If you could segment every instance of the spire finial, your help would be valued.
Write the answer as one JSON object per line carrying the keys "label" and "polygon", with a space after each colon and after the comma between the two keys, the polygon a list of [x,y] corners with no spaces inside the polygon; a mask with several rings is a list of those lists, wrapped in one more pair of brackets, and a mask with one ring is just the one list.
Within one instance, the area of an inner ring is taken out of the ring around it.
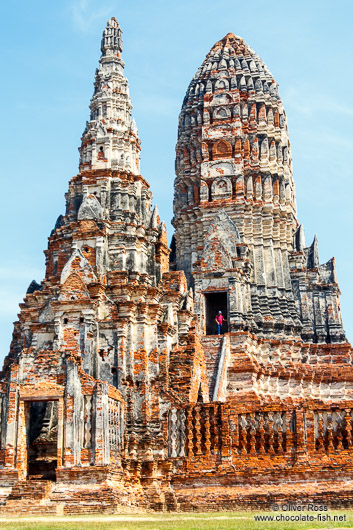
{"label": "spire finial", "polygon": [[115,17],[113,17],[107,21],[106,27],[104,30],[101,43],[101,50],[103,55],[110,55],[122,52],[123,48],[122,39],[122,32],[120,27]]}
{"label": "spire finial", "polygon": [[110,169],[124,171],[135,174],[139,174],[139,161],[140,143],[136,125],[132,119],[131,112],[132,106],[129,94],[128,80],[124,77],[124,63],[121,57],[122,47],[122,31],[116,19],[112,17],[108,21],[103,33],[101,44],[102,54],[99,61],[99,67],[96,71],[95,77],[94,92],[90,105],[90,119],[87,123],[81,140],[80,155],[80,170]]}

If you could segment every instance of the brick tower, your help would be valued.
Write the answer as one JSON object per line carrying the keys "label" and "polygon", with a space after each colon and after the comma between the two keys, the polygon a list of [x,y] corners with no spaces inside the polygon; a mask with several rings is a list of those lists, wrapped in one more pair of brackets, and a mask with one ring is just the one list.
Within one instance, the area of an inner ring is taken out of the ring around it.
{"label": "brick tower", "polygon": [[[169,251],[165,225],[160,220],[157,209],[151,206],[152,194],[146,181],[139,173],[140,142],[135,122],[132,118],[128,82],[124,75],[121,30],[114,17],[108,22],[103,34],[99,66],[95,75],[94,93],[90,105],[90,118],[85,127],[80,148],[79,174],[70,181],[66,199],[66,214],[58,218],[46,251],[46,275],[41,285],[34,282],[30,285],[15,327],[10,353],[5,360],[1,381],[2,414],[1,419],[0,480],[7,486],[36,479],[85,485],[87,480],[99,484],[110,478],[126,500],[128,493],[122,482],[140,484],[141,476],[147,475],[150,483],[158,470],[157,460],[168,456],[168,420],[166,413],[174,401],[194,402],[201,396],[208,401],[204,356],[196,331],[196,317],[193,312],[193,301],[182,272],[169,272]],[[91,502],[99,508],[99,499],[93,491]],[[177,367],[186,357],[188,366]],[[134,502],[136,490],[126,502]]]}
{"label": "brick tower", "polygon": [[211,332],[214,325],[212,317],[219,305],[227,311],[229,331],[248,330],[260,337],[282,338],[287,337],[301,337],[310,342],[330,343],[345,342],[339,305],[339,298],[334,259],[320,266],[316,238],[310,247],[305,246],[303,227],[298,224],[291,161],[291,152],[285,112],[279,96],[277,84],[263,61],[241,38],[228,34],[225,38],[215,44],[192,80],[187,91],[179,118],[179,131],[176,152],[176,173],[174,203],[174,216],[176,256],[176,268],[184,270],[195,291],[195,305],[203,332]]}
{"label": "brick tower", "polygon": [[[353,392],[352,348],[346,339],[342,324],[334,258],[320,266],[316,236],[311,246],[306,246],[303,226],[298,223],[291,163],[291,152],[285,112],[273,77],[261,59],[241,38],[230,33],[213,46],[188,87],[179,118],[174,195],[174,236],[171,259],[173,268],[183,270],[193,291],[201,341],[205,353],[211,405],[198,412],[206,442],[204,450],[189,446],[193,459],[189,464],[189,481],[175,478],[174,486],[183,502],[198,508],[224,502],[227,506],[243,504],[246,497],[252,506],[270,504],[270,498],[290,495],[293,481],[302,499],[331,499],[332,490],[337,491],[337,502],[352,502],[352,477],[349,470],[352,462]],[[225,334],[217,337],[215,317],[220,309],[226,318]],[[222,446],[219,450],[217,425],[221,425]],[[310,485],[304,483],[309,469],[313,473]],[[212,469],[210,462],[216,453],[220,458]],[[339,472],[331,474],[335,461]],[[209,420],[211,436],[207,437]],[[345,482],[339,478],[343,470]]]}
{"label": "brick tower", "polygon": [[[81,141],[79,172],[69,183],[65,216],[60,216],[49,238],[44,281],[30,284],[15,326],[10,351],[0,375],[0,513],[112,512],[137,506],[155,509],[215,509],[247,505],[267,507],[288,497],[292,500],[353,504],[353,390],[352,349],[343,332],[334,260],[320,266],[316,238],[311,246],[305,246],[303,227],[298,225],[286,119],[276,85],[265,65],[243,40],[230,34],[215,44],[189,86],[180,117],[176,165],[174,235],[170,271],[166,229],[153,205],[149,185],[139,172],[140,145],[122,59],[121,28],[113,17],[104,30],[90,113]],[[220,309],[226,318],[223,335],[214,335],[214,317]]]}

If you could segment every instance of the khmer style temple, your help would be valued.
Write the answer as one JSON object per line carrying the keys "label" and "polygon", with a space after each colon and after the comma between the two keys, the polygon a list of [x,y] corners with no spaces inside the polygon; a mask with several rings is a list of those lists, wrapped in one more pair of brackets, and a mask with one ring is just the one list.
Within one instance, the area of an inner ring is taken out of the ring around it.
{"label": "khmer style temple", "polygon": [[[60,215],[47,243],[45,280],[31,282],[14,326],[13,339],[0,376],[0,513],[68,513],[113,512],[141,508],[159,510],[215,510],[242,507],[266,507],[283,500],[324,503],[338,507],[353,504],[353,385],[352,350],[343,328],[334,258],[320,265],[317,237],[308,247],[297,214],[287,122],[277,85],[266,65],[243,39],[230,33],[213,46],[188,87],[179,117],[173,223],[175,232],[169,249],[165,225],[152,203],[151,187],[140,173],[140,143],[122,58],[122,33],[116,18],[110,18],[104,31],[88,119],[81,139],[79,173],[69,181],[65,215]],[[215,317],[220,310],[224,316],[223,333],[218,335]]]}

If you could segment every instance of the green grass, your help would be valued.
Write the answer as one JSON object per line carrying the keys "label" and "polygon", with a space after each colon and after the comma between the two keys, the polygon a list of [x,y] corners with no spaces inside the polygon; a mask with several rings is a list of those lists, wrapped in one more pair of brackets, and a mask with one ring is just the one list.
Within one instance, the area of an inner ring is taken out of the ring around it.
{"label": "green grass", "polygon": [[[305,522],[275,522],[255,521],[255,516],[278,516],[282,515],[287,516],[310,515],[317,516],[318,512],[244,512],[192,513],[178,513],[122,515],[62,516],[47,516],[17,517],[10,516],[0,519],[0,528],[7,529],[26,529],[45,530],[54,529],[58,530],[123,529],[149,529],[158,530],[171,529],[175,530],[182,529],[194,530],[205,529],[221,530],[225,529],[248,530],[290,530],[328,528],[353,528],[353,510],[331,511],[321,513],[321,515],[330,515],[331,521],[321,522],[317,519]],[[341,522],[334,522],[334,515],[339,516],[346,516],[346,520]]]}

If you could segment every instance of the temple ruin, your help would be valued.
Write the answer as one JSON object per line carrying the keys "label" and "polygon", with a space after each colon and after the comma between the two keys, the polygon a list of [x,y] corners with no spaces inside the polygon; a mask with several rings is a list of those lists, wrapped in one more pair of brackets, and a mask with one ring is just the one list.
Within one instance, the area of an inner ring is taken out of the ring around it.
{"label": "temple ruin", "polygon": [[[60,215],[49,238],[44,281],[30,284],[15,324],[12,343],[0,376],[0,513],[78,513],[127,511],[137,509],[170,510],[204,510],[270,506],[281,499],[324,502],[336,507],[353,504],[353,388],[352,349],[343,330],[334,258],[320,265],[317,239],[306,246],[303,226],[298,222],[286,115],[273,76],[258,55],[241,38],[229,33],[211,49],[189,85],[179,118],[174,195],[174,236],[169,249],[165,224],[160,219],[148,182],[139,174],[140,142],[124,71],[121,28],[113,17],[104,29],[89,118],[81,139],[79,173],[69,181],[65,215]],[[220,309],[226,319],[222,334],[217,335],[215,317]]]}

